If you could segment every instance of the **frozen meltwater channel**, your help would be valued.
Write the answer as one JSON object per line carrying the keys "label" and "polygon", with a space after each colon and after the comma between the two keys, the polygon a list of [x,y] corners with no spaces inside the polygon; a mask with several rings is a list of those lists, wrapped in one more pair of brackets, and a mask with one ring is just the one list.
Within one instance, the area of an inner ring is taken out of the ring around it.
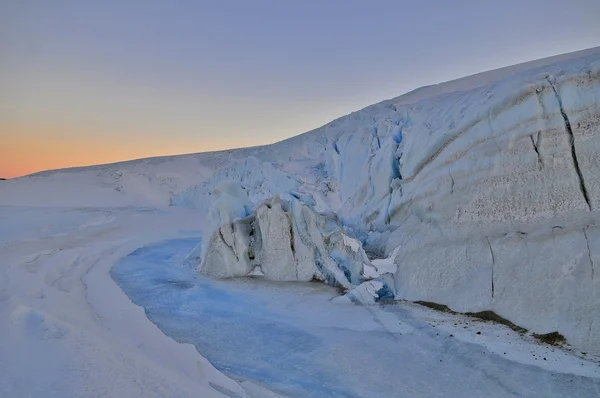
{"label": "frozen meltwater channel", "polygon": [[398,305],[371,307],[337,304],[329,301],[338,292],[320,283],[268,283],[259,279],[242,279],[226,281],[211,280],[197,274],[193,268],[183,263],[184,256],[198,243],[198,239],[176,239],[141,248],[119,261],[112,269],[112,276],[133,301],[144,308],[148,317],[166,334],[177,341],[194,344],[199,352],[226,374],[238,380],[249,380],[279,393],[294,397],[454,397],[475,396],[498,397],[600,397],[600,379],[556,372],[508,360],[476,344],[455,337],[423,318],[416,317],[411,309]]}

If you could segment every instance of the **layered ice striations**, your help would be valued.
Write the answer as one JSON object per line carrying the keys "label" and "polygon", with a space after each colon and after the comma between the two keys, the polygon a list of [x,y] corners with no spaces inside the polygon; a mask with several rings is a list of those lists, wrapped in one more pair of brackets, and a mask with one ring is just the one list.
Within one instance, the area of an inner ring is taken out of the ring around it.
{"label": "layered ice striations", "polygon": [[561,332],[570,343],[587,351],[600,352],[600,283],[597,276],[600,252],[599,204],[600,196],[600,57],[596,55],[551,67],[469,92],[454,94],[437,104],[435,109],[423,106],[425,118],[406,133],[404,154],[401,160],[402,192],[390,209],[392,224],[400,226],[390,236],[390,244],[402,246],[395,259],[398,268],[395,277],[398,297],[446,304],[455,310],[472,312],[491,310],[519,325],[538,333]]}

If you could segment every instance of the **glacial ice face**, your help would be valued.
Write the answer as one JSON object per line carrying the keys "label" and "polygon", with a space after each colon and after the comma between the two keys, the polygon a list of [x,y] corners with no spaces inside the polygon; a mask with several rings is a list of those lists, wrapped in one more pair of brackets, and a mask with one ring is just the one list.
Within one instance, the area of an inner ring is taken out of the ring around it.
{"label": "glacial ice face", "polygon": [[309,206],[295,199],[288,201],[276,197],[268,201],[261,203],[249,217],[227,221],[213,233],[205,250],[205,255],[200,268],[201,272],[210,276],[220,278],[249,275],[259,273],[272,280],[283,281],[309,281],[313,279],[323,280],[332,285],[348,288],[358,284],[364,280],[363,271],[364,264],[369,262],[360,242],[348,237],[336,222],[318,213]]}
{"label": "glacial ice face", "polygon": [[252,203],[256,203],[279,194],[295,190],[300,185],[297,177],[278,169],[270,162],[261,160],[254,156],[234,156],[230,162],[226,162],[211,175],[207,180],[176,195],[173,200],[173,205],[203,209],[208,208],[212,202],[211,193],[223,181],[238,181],[246,193],[247,199]]}
{"label": "glacial ice face", "polygon": [[223,225],[225,223],[240,218],[246,217],[253,205],[250,201],[246,192],[239,182],[226,180],[220,182],[212,192],[213,200],[208,219],[217,226]]}
{"label": "glacial ice face", "polygon": [[[277,194],[312,206],[338,219],[349,234],[359,238],[368,251],[383,256],[400,246],[395,257],[395,285],[397,298],[438,302],[458,311],[490,310],[537,333],[560,331],[570,343],[586,351],[600,352],[600,229],[600,50],[581,57],[499,78],[459,90],[441,90],[439,95],[424,95],[419,91],[369,107],[336,120],[314,131],[270,146],[232,151],[232,158],[203,185],[180,195],[181,203],[207,203],[206,189],[229,175],[240,179],[255,204]],[[312,216],[306,215],[291,223],[308,236],[316,229],[302,226]],[[277,215],[263,209],[265,217],[275,219]],[[301,241],[295,253],[303,257]],[[294,213],[295,204],[281,211]],[[239,160],[251,154],[252,160]]]}
{"label": "glacial ice face", "polygon": [[[234,231],[246,228],[244,222],[239,220],[246,218],[251,211],[253,205],[250,201],[246,192],[238,182],[227,180],[223,180],[216,185],[210,194],[212,202],[209,208],[208,215],[208,222],[203,231],[208,235],[219,234],[225,238],[214,241],[215,237],[213,236],[210,241],[201,243],[189,253],[185,261],[192,263],[199,261],[203,253],[207,253],[203,258],[217,256],[223,262],[243,261],[243,257],[238,256],[238,252],[248,243],[238,240],[233,240]],[[229,265],[235,269],[239,264]],[[209,246],[211,246],[211,251],[207,251]],[[216,273],[215,277],[220,276]]]}
{"label": "glacial ice face", "polygon": [[600,57],[595,56],[548,68],[537,73],[468,92],[455,94],[437,104],[435,109],[422,103],[421,121],[405,132],[404,154],[401,160],[402,195],[394,199],[390,208],[391,223],[401,226],[391,235],[390,244],[403,246],[396,256],[396,289],[399,298],[443,303],[458,311],[491,310],[519,325],[538,333],[557,331],[566,336],[570,343],[586,351],[600,352],[600,230],[598,226],[600,219]]}
{"label": "glacial ice face", "polygon": [[201,268],[205,274],[215,278],[221,278],[248,275],[254,268],[251,259],[252,254],[250,244],[251,219],[237,219],[225,223],[214,232],[205,248],[205,255],[202,263]]}

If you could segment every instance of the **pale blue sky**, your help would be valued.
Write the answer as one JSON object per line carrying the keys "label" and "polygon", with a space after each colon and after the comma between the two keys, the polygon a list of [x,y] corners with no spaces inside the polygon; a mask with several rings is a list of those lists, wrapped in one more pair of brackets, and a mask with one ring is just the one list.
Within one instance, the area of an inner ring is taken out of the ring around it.
{"label": "pale blue sky", "polygon": [[344,114],[419,87],[507,65],[600,45],[600,0],[507,0],[501,1],[471,0],[271,1],[113,0],[96,1],[38,0],[4,0],[0,4],[0,121],[5,125],[46,126],[49,135],[64,127],[64,136],[75,135],[103,140],[119,139],[125,145],[143,145],[160,142],[165,151],[186,152],[272,142],[312,129]]}

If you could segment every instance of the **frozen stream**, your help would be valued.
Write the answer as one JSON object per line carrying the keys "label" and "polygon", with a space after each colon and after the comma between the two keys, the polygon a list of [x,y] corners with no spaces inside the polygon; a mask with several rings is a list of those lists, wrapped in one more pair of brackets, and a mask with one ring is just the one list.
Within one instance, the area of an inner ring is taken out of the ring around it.
{"label": "frozen stream", "polygon": [[[119,261],[112,269],[112,277],[133,301],[144,308],[148,317],[167,335],[175,340],[194,344],[199,352],[224,373],[238,380],[249,380],[282,394],[295,397],[454,397],[475,396],[498,397],[600,397],[598,365],[571,357],[560,359],[567,354],[531,344],[519,343],[513,332],[501,326],[484,324],[453,326],[459,320],[408,305],[365,307],[332,303],[330,299],[337,294],[336,290],[319,283],[293,284],[270,283],[253,278],[224,281],[211,280],[196,274],[192,267],[183,264],[183,257],[198,243],[198,238],[165,241],[139,249]],[[546,353],[548,360],[544,359],[546,368],[507,359],[520,355],[531,346]],[[475,330],[491,335],[496,333],[509,336],[495,346],[515,348],[505,353],[487,348],[479,342]],[[553,371],[548,366],[558,367],[563,373]],[[572,372],[578,365],[583,371]]]}

